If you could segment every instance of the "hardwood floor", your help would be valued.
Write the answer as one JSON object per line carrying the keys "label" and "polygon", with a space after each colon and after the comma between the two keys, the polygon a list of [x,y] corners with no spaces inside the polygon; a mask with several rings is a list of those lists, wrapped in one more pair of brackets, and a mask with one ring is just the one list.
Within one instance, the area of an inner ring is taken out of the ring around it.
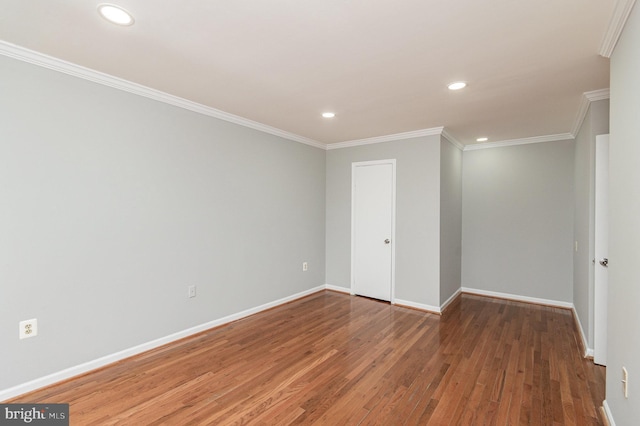
{"label": "hardwood floor", "polygon": [[271,425],[304,424],[348,425],[505,425],[509,424],[552,425],[601,425],[598,410],[604,397],[604,369],[581,357],[572,311],[463,294],[440,316],[359,297],[326,291],[197,335],[114,364],[63,383],[22,396],[10,402],[70,402],[71,425],[143,425],[162,424],[175,425],[244,424]]}

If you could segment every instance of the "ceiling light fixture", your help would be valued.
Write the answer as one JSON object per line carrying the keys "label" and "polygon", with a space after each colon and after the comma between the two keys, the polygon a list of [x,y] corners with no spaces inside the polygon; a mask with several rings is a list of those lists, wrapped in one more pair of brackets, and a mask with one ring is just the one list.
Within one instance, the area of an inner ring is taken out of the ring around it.
{"label": "ceiling light fixture", "polygon": [[478,142],[484,142],[488,141],[488,138],[486,137],[480,137],[475,140]]}
{"label": "ceiling light fixture", "polygon": [[449,90],[459,90],[465,88],[467,84],[464,82],[455,82],[451,83],[447,86]]}
{"label": "ceiling light fixture", "polygon": [[331,118],[335,117],[335,113],[331,112],[324,112],[323,114],[322,112],[322,117],[327,118]]}
{"label": "ceiling light fixture", "polygon": [[134,21],[133,16],[129,12],[122,8],[118,6],[110,4],[99,4],[98,7],[98,11],[102,17],[112,23],[123,26],[128,26],[133,25]]}

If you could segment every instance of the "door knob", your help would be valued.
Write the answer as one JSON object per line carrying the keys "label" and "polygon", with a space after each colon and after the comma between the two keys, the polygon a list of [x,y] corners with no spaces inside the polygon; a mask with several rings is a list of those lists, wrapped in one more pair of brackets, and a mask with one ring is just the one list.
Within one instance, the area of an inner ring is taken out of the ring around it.
{"label": "door knob", "polygon": [[385,239],[384,242],[385,244],[389,244],[390,243],[390,239]]}
{"label": "door knob", "polygon": [[600,265],[602,265],[604,267],[608,267],[608,258],[603,258],[603,259],[599,261]]}

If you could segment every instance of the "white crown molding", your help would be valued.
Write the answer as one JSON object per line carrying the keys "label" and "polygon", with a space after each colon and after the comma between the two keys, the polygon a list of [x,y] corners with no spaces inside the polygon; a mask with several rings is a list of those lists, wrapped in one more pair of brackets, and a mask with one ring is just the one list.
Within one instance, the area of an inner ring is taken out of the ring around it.
{"label": "white crown molding", "polygon": [[[572,133],[511,140],[471,145],[464,145],[442,127],[437,127],[395,134],[329,144],[324,143],[235,115],[113,76],[31,50],[0,40],[0,55],[9,57],[38,66],[87,80],[99,84],[141,96],[201,114],[236,124],[286,139],[325,150],[345,148],[400,140],[433,135],[441,135],[448,141],[457,148],[464,151],[524,144],[559,140],[574,139],[585,116],[590,102],[609,98],[609,89],[605,89],[584,93],[582,98],[577,117]],[[623,26],[635,0],[621,0],[616,4],[626,4]]]}
{"label": "white crown molding", "polygon": [[574,124],[570,133],[576,137],[582,125],[588,111],[589,106],[591,102],[608,99],[610,98],[610,89],[601,89],[597,90],[583,93],[583,94],[580,100],[580,103]]}
{"label": "white crown molding", "polygon": [[606,89],[602,89],[586,92],[582,95],[591,102],[608,99],[610,98],[610,89],[608,88],[604,88]]}
{"label": "white crown molding", "polygon": [[327,144],[326,149],[329,150],[345,148],[394,141],[407,139],[425,136],[440,135],[443,133],[444,127],[436,127],[434,128],[424,129],[401,133],[375,137]]}
{"label": "white crown molding", "polygon": [[326,144],[273,127],[219,110],[135,83],[72,63],[37,52],[9,43],[0,40],[0,54],[9,57],[49,69],[113,88],[141,96],[232,123],[314,147],[326,150]]}
{"label": "white crown molding", "polygon": [[442,134],[443,137],[450,143],[455,147],[462,151],[464,150],[465,146],[464,144],[463,144],[454,137],[445,129],[443,129]]}
{"label": "white crown molding", "polygon": [[574,135],[569,133],[564,133],[562,134],[548,135],[518,139],[484,143],[465,146],[464,151],[468,151],[503,147],[520,145],[538,143],[575,139]]}
{"label": "white crown molding", "polygon": [[633,7],[635,3],[635,0],[617,0],[606,32],[601,43],[599,54],[606,58],[610,58],[614,50],[618,40],[622,32]]}

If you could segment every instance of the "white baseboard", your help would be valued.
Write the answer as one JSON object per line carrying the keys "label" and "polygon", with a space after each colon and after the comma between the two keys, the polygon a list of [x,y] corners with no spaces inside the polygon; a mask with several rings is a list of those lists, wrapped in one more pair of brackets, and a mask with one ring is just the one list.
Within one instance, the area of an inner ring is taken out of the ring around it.
{"label": "white baseboard", "polygon": [[351,289],[346,287],[330,285],[331,284],[325,284],[325,289],[343,293],[351,294]]}
{"label": "white baseboard", "polygon": [[[584,334],[580,319],[573,303],[511,294],[483,290],[464,287],[461,287],[439,307],[419,303],[400,299],[395,299],[394,304],[409,307],[434,313],[441,314],[446,308],[459,294],[464,293],[493,297],[527,303],[531,303],[563,308],[571,309],[578,324],[578,328],[583,345],[585,349],[584,357],[593,357],[595,351],[588,346],[587,340]],[[351,290],[348,288],[326,284],[325,289],[351,294]]]}
{"label": "white baseboard", "polygon": [[462,288],[458,288],[454,294],[452,295],[442,304],[441,309],[440,307],[441,312],[445,312],[444,311],[449,304],[459,295],[462,293]]}
{"label": "white baseboard", "polygon": [[[395,305],[408,307],[439,314],[441,313],[441,308],[439,307],[428,305],[410,301],[395,298],[391,303]],[[354,294],[351,292],[351,288],[326,284],[325,289],[339,292],[349,294]],[[453,295],[450,299],[452,300],[460,291]],[[449,299],[444,306],[450,302]]]}
{"label": "white baseboard", "polygon": [[410,301],[398,299],[396,298],[394,302],[395,305],[408,307],[417,309],[437,314],[441,314],[441,309],[440,307],[428,305]]}
{"label": "white baseboard", "polygon": [[461,290],[463,293],[467,293],[498,298],[510,300],[544,305],[568,309],[573,309],[573,303],[532,297],[511,294],[477,289],[465,287],[462,287]]}
{"label": "white baseboard", "polygon": [[573,303],[546,299],[537,298],[490,291],[462,287],[462,292],[466,293],[499,298],[523,302],[528,303],[532,303],[556,307],[571,309],[574,317],[577,322],[579,332],[585,351],[583,355],[585,357],[594,357],[594,350],[590,348],[583,330],[581,322]]}
{"label": "white baseboard", "polygon": [[572,309],[574,318],[577,323],[578,328],[580,336],[582,340],[584,351],[585,349],[584,357],[593,357],[594,355],[594,351],[593,349],[589,347],[586,337],[584,334],[583,328],[581,323],[580,318],[574,306],[573,305]]}
{"label": "white baseboard", "polygon": [[132,356],[136,355],[206,330],[226,324],[257,313],[312,294],[324,290],[326,286],[322,285],[293,295],[227,316],[160,338],[81,364],[30,381],[7,389],[0,390],[0,401],[4,401],[32,391],[85,373]]}
{"label": "white baseboard", "polygon": [[616,424],[614,420],[609,406],[606,399],[603,402],[603,408],[608,421],[610,426],[616,426]]}

